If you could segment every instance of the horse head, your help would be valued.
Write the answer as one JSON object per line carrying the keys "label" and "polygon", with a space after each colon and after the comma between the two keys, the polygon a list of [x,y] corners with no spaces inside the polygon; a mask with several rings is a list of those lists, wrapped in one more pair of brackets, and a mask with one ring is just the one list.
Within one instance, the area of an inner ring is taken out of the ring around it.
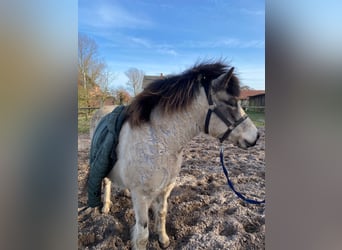
{"label": "horse head", "polygon": [[[246,114],[242,108],[238,100],[240,93],[240,87],[238,78],[233,73],[234,68],[232,68],[227,72],[222,74],[211,82],[207,95],[210,107],[207,116],[205,128],[206,132],[215,137],[219,138],[221,142],[227,139],[234,144],[244,149],[255,145],[259,137],[258,129]],[[209,119],[210,121],[210,129],[209,126]]]}

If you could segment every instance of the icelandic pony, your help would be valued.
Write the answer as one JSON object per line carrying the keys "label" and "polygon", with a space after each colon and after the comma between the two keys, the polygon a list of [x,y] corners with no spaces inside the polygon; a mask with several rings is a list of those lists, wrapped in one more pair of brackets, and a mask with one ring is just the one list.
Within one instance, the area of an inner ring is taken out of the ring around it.
{"label": "icelandic pony", "polygon": [[149,224],[148,209],[152,207],[155,215],[159,242],[163,248],[169,246],[170,241],[165,229],[167,210],[167,200],[175,184],[176,177],[180,171],[183,147],[194,137],[200,133],[205,132],[221,140],[227,139],[236,145],[244,149],[254,146],[259,137],[257,129],[250,119],[246,116],[237,99],[240,93],[239,81],[232,68],[219,61],[213,63],[202,63],[194,66],[181,74],[154,81],[133,99],[127,110],[127,119],[123,125],[119,137],[119,143],[116,149],[118,159],[113,168],[105,180],[104,199],[102,211],[107,213],[110,209],[110,191],[111,181],[117,185],[130,190],[132,199],[136,222],[132,230],[132,243],[133,249],[146,249],[149,235],[148,222]]}

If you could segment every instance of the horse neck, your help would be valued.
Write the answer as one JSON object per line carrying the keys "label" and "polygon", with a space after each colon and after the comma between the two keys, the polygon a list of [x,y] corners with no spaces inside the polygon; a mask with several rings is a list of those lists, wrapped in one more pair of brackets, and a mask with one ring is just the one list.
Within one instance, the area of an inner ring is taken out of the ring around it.
{"label": "horse neck", "polygon": [[193,101],[191,105],[185,110],[177,112],[171,115],[164,115],[162,119],[156,118],[160,133],[164,138],[163,140],[167,143],[169,147],[178,150],[184,146],[194,137],[204,130],[205,118],[209,107],[207,99],[205,92],[203,88],[200,88],[200,93]]}

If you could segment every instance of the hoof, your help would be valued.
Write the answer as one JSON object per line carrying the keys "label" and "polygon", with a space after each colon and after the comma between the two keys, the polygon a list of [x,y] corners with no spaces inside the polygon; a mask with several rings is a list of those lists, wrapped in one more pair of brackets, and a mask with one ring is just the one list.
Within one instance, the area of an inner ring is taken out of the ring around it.
{"label": "hoof", "polygon": [[102,208],[101,211],[103,214],[108,214],[110,210],[112,203],[113,202],[107,202],[105,203],[104,204]]}
{"label": "hoof", "polygon": [[165,249],[169,247],[170,245],[170,240],[168,240],[164,243],[163,243],[158,240],[159,246],[163,249]]}
{"label": "hoof", "polygon": [[131,194],[129,190],[130,189],[124,189],[122,192],[123,195],[128,198],[131,198]]}

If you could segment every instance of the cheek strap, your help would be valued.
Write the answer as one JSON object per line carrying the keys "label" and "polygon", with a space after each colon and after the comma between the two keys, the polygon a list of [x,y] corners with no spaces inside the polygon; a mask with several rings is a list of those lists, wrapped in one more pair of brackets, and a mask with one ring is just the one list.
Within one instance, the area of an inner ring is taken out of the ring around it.
{"label": "cheek strap", "polygon": [[228,128],[226,132],[219,138],[220,142],[222,142],[226,139],[227,139],[230,133],[245,120],[249,117],[246,115],[245,115],[238,120],[232,124],[232,123],[228,121],[221,111],[214,105],[211,105],[208,110],[207,115],[205,121],[205,133],[208,134],[209,132],[209,126],[211,115],[213,112],[226,124]]}
{"label": "cheek strap", "polygon": [[205,125],[204,129],[206,134],[209,134],[209,129],[210,119],[213,111],[225,124],[226,124],[228,128],[227,130],[219,139],[221,143],[226,139],[233,130],[245,120],[249,117],[246,115],[243,116],[237,121],[232,124],[225,116],[216,106],[213,102],[212,99],[211,92],[211,88],[209,87],[204,89],[206,90],[205,91],[207,96],[209,107],[206,117],[205,121]]}
{"label": "cheek strap", "polygon": [[229,125],[227,130],[223,135],[223,136],[219,138],[219,139],[221,143],[225,140],[227,139],[231,132],[245,120],[249,117],[246,115],[245,115],[242,117],[237,121],[233,124]]}

